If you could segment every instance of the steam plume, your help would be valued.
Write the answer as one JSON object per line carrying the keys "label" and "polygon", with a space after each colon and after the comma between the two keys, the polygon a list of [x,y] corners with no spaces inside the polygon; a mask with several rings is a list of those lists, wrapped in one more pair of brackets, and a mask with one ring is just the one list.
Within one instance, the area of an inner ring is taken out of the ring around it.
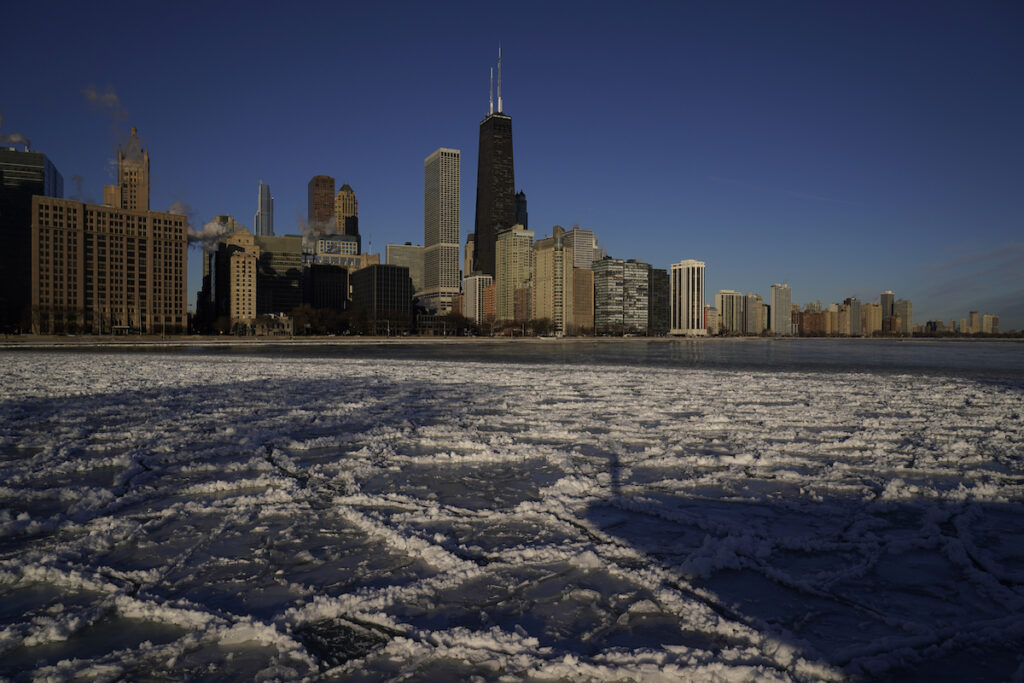
{"label": "steam plume", "polygon": [[[21,134],[16,132],[9,135],[0,135],[0,144],[11,144],[18,145],[16,144],[24,145],[27,151],[31,145],[30,140]],[[2,119],[3,121],[2,113],[0,113],[0,127],[2,127]]]}

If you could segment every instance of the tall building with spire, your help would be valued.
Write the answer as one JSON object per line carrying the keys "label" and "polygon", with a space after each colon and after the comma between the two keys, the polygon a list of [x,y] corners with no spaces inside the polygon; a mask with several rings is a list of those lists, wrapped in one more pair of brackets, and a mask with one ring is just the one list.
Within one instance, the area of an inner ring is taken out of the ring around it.
{"label": "tall building with spire", "polygon": [[145,211],[149,210],[149,154],[142,146],[136,127],[130,128],[130,136],[127,144],[118,148],[118,184],[105,186],[104,191],[104,204],[113,208]]}
{"label": "tall building with spire", "polygon": [[31,227],[31,326],[34,333],[53,334],[87,332],[98,334],[128,333],[135,330],[144,333],[183,333],[187,326],[187,242],[186,219],[182,214],[149,210],[149,157],[139,143],[138,134],[133,127],[129,143],[118,151],[118,185],[107,186],[104,193],[105,206],[36,195],[32,198]]}
{"label": "tall building with spire", "polygon": [[254,228],[256,236],[273,236],[273,198],[271,194],[269,185],[260,181],[258,187],[258,208],[254,218]]}
{"label": "tall building with spire", "polygon": [[495,247],[498,234],[516,224],[516,198],[514,174],[512,126],[511,118],[503,112],[501,61],[501,53],[499,48],[497,71],[497,110],[495,111],[493,95],[493,69],[492,74],[492,90],[489,112],[480,125],[477,183],[476,212],[474,225],[475,243],[474,247],[475,271],[495,276]]}
{"label": "tall building with spire", "polygon": [[359,235],[358,224],[358,202],[354,190],[349,184],[344,183],[338,191],[334,200],[334,212],[338,234],[347,235]]}

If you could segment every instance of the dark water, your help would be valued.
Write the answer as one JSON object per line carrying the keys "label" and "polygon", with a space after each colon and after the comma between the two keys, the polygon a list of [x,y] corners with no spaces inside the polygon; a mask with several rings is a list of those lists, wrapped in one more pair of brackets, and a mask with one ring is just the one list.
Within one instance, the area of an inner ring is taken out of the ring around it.
{"label": "dark water", "polygon": [[1024,343],[1013,341],[922,341],[843,339],[698,339],[655,339],[537,340],[465,341],[297,344],[275,343],[182,346],[93,347],[89,350],[104,353],[140,352],[144,353],[219,354],[282,358],[321,358],[337,362],[348,358],[477,362],[498,362],[567,365],[618,365],[664,367],[695,367],[744,370],[750,369],[815,372],[854,371],[878,373],[951,375],[1018,382],[1024,380]]}

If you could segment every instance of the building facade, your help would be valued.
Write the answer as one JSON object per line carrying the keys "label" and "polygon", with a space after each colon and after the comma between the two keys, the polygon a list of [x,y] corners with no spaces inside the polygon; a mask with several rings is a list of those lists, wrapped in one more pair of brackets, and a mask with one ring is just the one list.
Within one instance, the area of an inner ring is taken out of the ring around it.
{"label": "building facade", "polygon": [[423,287],[421,299],[428,309],[443,313],[451,311],[452,298],[460,292],[459,243],[460,221],[460,151],[456,149],[439,148],[424,160],[424,264]]}
{"label": "building facade", "polygon": [[900,317],[901,327],[901,331],[904,336],[911,336],[913,328],[913,307],[911,301],[901,299],[894,302],[893,311],[894,309],[894,316]]}
{"label": "building facade", "polygon": [[623,309],[623,261],[610,258],[605,258],[594,262],[592,266],[594,282],[594,328],[596,334],[622,334],[624,330]]}
{"label": "building facade", "polygon": [[670,275],[666,269],[658,269],[651,267],[649,273],[648,296],[649,305],[648,312],[648,335],[653,336],[664,336],[669,334],[671,328],[670,295]]}
{"label": "building facade", "polygon": [[119,201],[118,205],[102,206],[36,195],[32,200],[31,247],[31,304],[32,330],[38,334],[77,330],[99,334],[134,331],[146,333],[181,333],[187,330],[187,244],[186,217],[174,213],[149,211],[149,156],[142,148],[134,127],[127,147],[119,150],[118,186],[104,195]]}
{"label": "building facade", "polygon": [[254,230],[256,236],[274,236],[273,221],[273,197],[271,194],[269,185],[260,181],[258,185],[258,207],[254,219]]}
{"label": "building facade", "polygon": [[745,299],[743,294],[735,290],[721,290],[716,294],[715,307],[719,313],[720,333],[736,335],[745,333]]}
{"label": "building facade", "polygon": [[597,242],[593,231],[582,229],[575,225],[571,230],[565,233],[565,240],[569,247],[573,249],[574,257],[574,268],[592,268],[593,262],[598,259],[597,252]]}
{"label": "building facade", "polygon": [[359,236],[358,215],[358,201],[352,187],[346,183],[338,191],[334,199],[334,210],[336,234],[355,236]]}
{"label": "building facade", "polygon": [[0,330],[5,332],[18,330],[27,332],[31,329],[32,287],[32,226],[33,218],[32,197],[36,195],[54,198],[63,198],[63,178],[50,159],[41,153],[16,150],[12,148],[0,148]]}
{"label": "building facade", "polygon": [[99,334],[133,331],[148,333],[180,333],[186,330],[187,249],[186,220],[182,215],[85,204],[81,202],[37,196],[32,199],[32,330],[38,334],[77,331]]}
{"label": "building facade", "polygon": [[787,284],[772,284],[771,289],[770,308],[770,330],[773,335],[780,336],[792,336],[792,312],[791,289]]}
{"label": "building facade", "polygon": [[104,204],[115,208],[145,211],[149,210],[149,154],[142,146],[136,128],[132,126],[128,143],[118,148],[118,167],[117,172],[118,184],[105,186],[104,191]]}
{"label": "building facade", "polygon": [[594,274],[591,268],[573,268],[573,319],[575,327],[574,332],[580,334],[592,334],[594,329]]}
{"label": "building facade", "polygon": [[760,295],[753,293],[747,293],[744,298],[743,311],[744,322],[742,332],[747,335],[760,336],[764,330],[762,322],[764,317],[764,302]]}
{"label": "building facade", "polygon": [[[492,100],[489,113],[480,124],[476,202],[474,226],[475,243],[474,252],[474,271],[494,276],[498,285],[500,310],[500,279],[497,273],[497,240],[500,233],[516,225],[516,197],[514,173],[512,123],[511,118],[503,112],[503,102],[501,94],[501,59],[499,50],[497,112]],[[524,231],[529,229],[523,224]]]}
{"label": "building facade", "polygon": [[495,316],[498,321],[508,321],[520,319],[516,314],[516,289],[525,289],[528,297],[533,266],[533,244],[534,232],[516,224],[510,229],[502,232],[495,243]]}
{"label": "building facade", "polygon": [[364,317],[370,334],[391,335],[410,333],[413,328],[413,286],[406,267],[382,264],[374,264],[351,273],[352,308]]}
{"label": "building facade", "polygon": [[493,298],[493,278],[489,275],[481,274],[467,276],[464,281],[464,302],[463,313],[465,317],[479,324],[486,320],[486,303],[485,298],[486,292],[490,289]]}
{"label": "building facade", "polygon": [[707,332],[704,322],[704,302],[705,262],[689,259],[671,265],[671,335],[705,336]]}
{"label": "building facade", "polygon": [[283,236],[258,236],[254,238],[255,245],[259,247],[257,281],[257,313],[261,315],[275,313],[290,313],[303,302],[303,268],[302,237],[298,235],[287,235]]}
{"label": "building facade", "polygon": [[533,246],[532,311],[533,317],[537,319],[550,319],[555,334],[563,335],[571,331],[575,324],[573,316],[574,304],[573,253],[563,239],[565,231],[559,226],[554,226],[552,236],[535,242]]}
{"label": "building facade", "polygon": [[403,266],[409,269],[415,292],[418,297],[424,289],[424,257],[425,248],[407,241],[404,245],[392,244],[387,244],[385,248],[385,264]]}
{"label": "building facade", "polygon": [[319,234],[329,234],[335,232],[336,224],[334,212],[335,178],[325,175],[316,175],[309,182],[307,188],[307,220],[310,227]]}

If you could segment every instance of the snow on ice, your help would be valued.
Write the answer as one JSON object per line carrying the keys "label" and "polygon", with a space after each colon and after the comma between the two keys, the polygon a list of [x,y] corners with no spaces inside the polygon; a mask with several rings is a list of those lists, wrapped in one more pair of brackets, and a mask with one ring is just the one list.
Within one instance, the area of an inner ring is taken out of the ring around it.
{"label": "snow on ice", "polygon": [[788,680],[1021,678],[1024,667],[1024,432],[1021,384],[929,373],[509,363],[157,353],[17,352],[2,355],[0,388],[0,676],[15,679],[228,678],[251,680],[415,678],[421,680]]}

